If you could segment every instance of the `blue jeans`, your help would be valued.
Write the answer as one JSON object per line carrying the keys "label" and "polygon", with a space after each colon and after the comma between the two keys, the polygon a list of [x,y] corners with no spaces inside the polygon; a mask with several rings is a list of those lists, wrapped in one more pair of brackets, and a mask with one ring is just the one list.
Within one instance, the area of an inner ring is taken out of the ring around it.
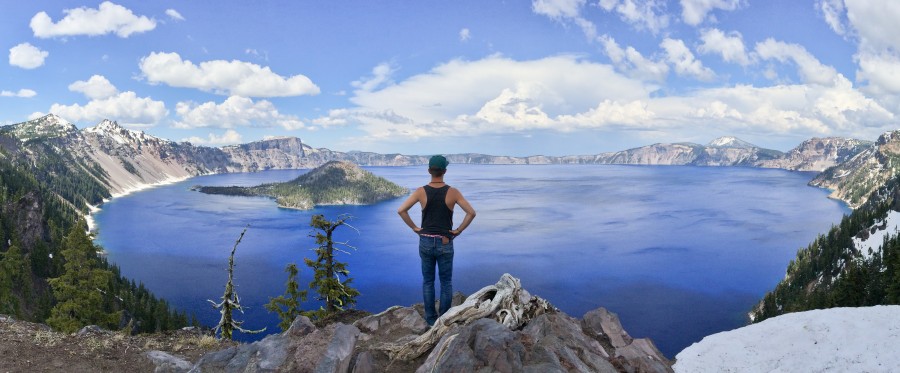
{"label": "blue jeans", "polygon": [[[443,314],[450,308],[452,301],[452,271],[454,250],[452,241],[444,245],[441,237],[428,237],[420,236],[419,251],[421,261],[423,280],[423,291],[425,318],[428,325],[433,325],[438,317]],[[440,301],[439,314],[435,309],[435,266],[437,266],[440,283]]]}

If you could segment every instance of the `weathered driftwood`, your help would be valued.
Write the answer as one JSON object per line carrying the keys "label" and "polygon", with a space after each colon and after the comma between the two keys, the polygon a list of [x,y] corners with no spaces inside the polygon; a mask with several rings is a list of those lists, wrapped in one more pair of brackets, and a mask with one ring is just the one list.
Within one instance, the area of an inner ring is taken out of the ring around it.
{"label": "weathered driftwood", "polygon": [[504,274],[496,284],[485,287],[470,296],[461,304],[450,309],[436,321],[433,327],[415,339],[405,344],[383,346],[392,358],[407,361],[417,358],[432,349],[449,331],[458,326],[466,325],[483,318],[491,318],[513,330],[517,330],[525,326],[529,321],[542,314],[557,311],[549,302],[541,298],[533,296],[521,287],[520,280],[508,274]]}

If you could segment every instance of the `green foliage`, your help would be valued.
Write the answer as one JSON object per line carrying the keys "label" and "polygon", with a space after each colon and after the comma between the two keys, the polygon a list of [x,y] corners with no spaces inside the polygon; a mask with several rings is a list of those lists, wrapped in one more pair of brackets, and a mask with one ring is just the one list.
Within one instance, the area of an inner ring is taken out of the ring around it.
{"label": "green foliage", "polygon": [[324,301],[325,305],[318,310],[305,313],[311,318],[320,319],[344,310],[356,303],[355,298],[360,294],[357,290],[351,287],[352,279],[346,263],[335,260],[335,251],[340,251],[349,254],[349,252],[340,249],[335,245],[356,249],[346,243],[334,241],[333,234],[338,227],[345,225],[355,229],[346,222],[352,217],[342,214],[336,221],[330,221],[322,215],[313,215],[310,225],[317,231],[314,236],[318,246],[315,250],[316,256],[315,261],[305,257],[305,264],[314,270],[314,277],[309,285],[310,289],[314,289],[318,295],[318,300]]}
{"label": "green foliage", "polygon": [[234,330],[252,334],[259,333],[265,330],[266,328],[259,330],[247,330],[242,328],[243,321],[238,321],[234,319],[233,312],[236,311],[243,313],[243,309],[240,303],[240,299],[234,287],[233,282],[234,255],[238,246],[247,230],[245,227],[233,247],[229,258],[228,275],[224,293],[221,298],[223,300],[219,303],[209,300],[213,307],[220,310],[221,317],[214,329],[216,333],[220,335],[220,339],[225,339],[232,340],[232,335]]}
{"label": "green foliage", "polygon": [[31,275],[29,258],[23,255],[18,246],[14,244],[4,253],[0,253],[0,313],[7,314],[12,314],[18,317],[22,317],[22,306],[18,297],[14,296],[12,289],[23,289],[23,298],[27,300],[30,296],[31,282]]}
{"label": "green foliage", "polygon": [[109,283],[113,277],[112,272],[102,268],[101,264],[96,255],[97,250],[86,233],[80,227],[76,226],[71,229],[63,244],[62,254],[66,261],[64,267],[65,271],[61,276],[49,280],[57,303],[51,311],[51,315],[47,322],[53,328],[66,332],[72,332],[84,326],[93,324],[109,329],[115,327],[121,316],[118,312],[106,312],[103,307],[104,295],[108,293]]}
{"label": "green foliage", "polygon": [[280,321],[279,326],[283,331],[287,331],[291,325],[294,319],[303,313],[300,307],[301,303],[307,299],[307,290],[300,291],[297,280],[298,270],[296,263],[291,263],[284,269],[288,274],[288,279],[286,283],[286,293],[275,298],[270,298],[270,302],[264,306],[270,312],[274,312],[278,314]]}

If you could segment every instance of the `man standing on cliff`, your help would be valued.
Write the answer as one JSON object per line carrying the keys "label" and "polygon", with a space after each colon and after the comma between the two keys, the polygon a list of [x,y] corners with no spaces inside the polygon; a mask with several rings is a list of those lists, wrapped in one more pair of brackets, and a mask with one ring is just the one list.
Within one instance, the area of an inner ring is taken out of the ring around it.
{"label": "man standing on cliff", "polygon": [[[476,212],[458,189],[451,187],[444,182],[443,177],[449,163],[445,157],[437,155],[430,158],[428,171],[432,179],[427,185],[417,188],[412,194],[400,207],[398,213],[402,219],[419,237],[419,250],[423,279],[423,294],[425,310],[425,318],[429,325],[433,325],[437,318],[449,309],[452,301],[452,272],[454,248],[453,239],[464,231],[476,216]],[[418,202],[422,210],[421,227],[417,227],[408,214],[409,209]],[[452,221],[453,209],[457,204],[466,214],[461,223],[456,229],[452,229],[453,225]],[[435,267],[437,267],[440,284],[440,302],[439,313],[435,309]]]}

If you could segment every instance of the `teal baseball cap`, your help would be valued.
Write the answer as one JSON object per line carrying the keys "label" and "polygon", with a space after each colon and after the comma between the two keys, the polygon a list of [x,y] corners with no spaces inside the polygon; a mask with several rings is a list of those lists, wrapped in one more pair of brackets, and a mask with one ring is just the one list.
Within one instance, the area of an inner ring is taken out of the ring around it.
{"label": "teal baseball cap", "polygon": [[435,155],[430,158],[429,164],[429,168],[440,169],[446,169],[449,164],[449,162],[444,156],[440,155]]}

